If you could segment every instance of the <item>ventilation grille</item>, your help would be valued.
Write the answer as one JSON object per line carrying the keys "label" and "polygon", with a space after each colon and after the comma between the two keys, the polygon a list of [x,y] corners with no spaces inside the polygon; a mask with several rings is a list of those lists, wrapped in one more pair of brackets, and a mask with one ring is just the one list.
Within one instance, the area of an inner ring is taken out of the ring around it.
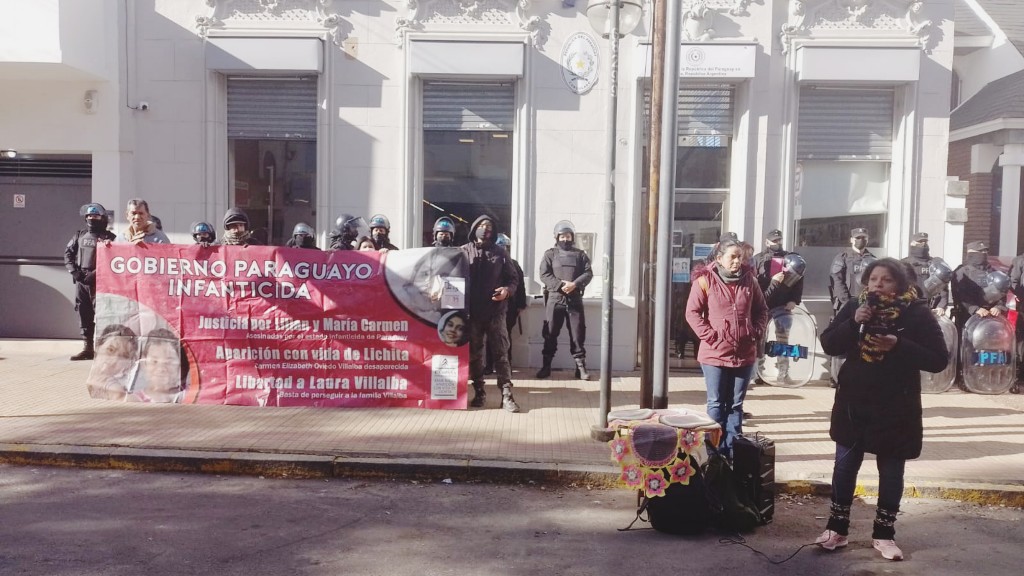
{"label": "ventilation grille", "polygon": [[91,178],[92,174],[91,160],[81,160],[17,158],[13,159],[0,159],[0,177],[44,177],[67,178]]}

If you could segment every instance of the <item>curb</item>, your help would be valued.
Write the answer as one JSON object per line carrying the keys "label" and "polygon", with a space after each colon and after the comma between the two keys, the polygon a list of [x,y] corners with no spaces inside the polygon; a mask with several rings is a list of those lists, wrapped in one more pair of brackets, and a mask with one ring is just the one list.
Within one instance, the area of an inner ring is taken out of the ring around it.
{"label": "curb", "polygon": [[[393,457],[374,455],[348,455],[213,451],[26,444],[0,444],[0,464],[157,472],[174,472],[313,479],[348,478],[505,483],[533,483],[555,485],[621,488],[619,471],[611,466],[561,465],[555,463],[462,459],[453,458]],[[967,502],[973,504],[1024,508],[1024,485],[940,483],[908,479],[904,494],[907,498],[929,498]],[[831,484],[826,480],[793,479],[775,481],[776,492],[798,495],[831,496]],[[856,487],[856,496],[877,496],[878,484],[861,484]]]}

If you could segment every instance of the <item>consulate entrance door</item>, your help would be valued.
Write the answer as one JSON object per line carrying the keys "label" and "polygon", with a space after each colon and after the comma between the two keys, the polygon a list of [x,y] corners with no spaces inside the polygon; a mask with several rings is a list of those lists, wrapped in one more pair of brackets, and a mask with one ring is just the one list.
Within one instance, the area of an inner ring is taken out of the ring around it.
{"label": "consulate entrance door", "polygon": [[727,193],[691,192],[683,191],[675,193],[675,202],[672,238],[672,275],[669,337],[671,345],[669,366],[675,369],[696,367],[697,340],[685,319],[685,307],[693,285],[692,280],[693,274],[703,268],[715,243],[717,243],[722,231]]}

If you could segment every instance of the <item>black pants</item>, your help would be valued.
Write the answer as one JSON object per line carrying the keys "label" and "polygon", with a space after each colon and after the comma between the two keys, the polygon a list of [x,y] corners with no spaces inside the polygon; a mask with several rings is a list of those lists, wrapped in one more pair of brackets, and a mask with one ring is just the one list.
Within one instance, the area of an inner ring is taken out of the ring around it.
{"label": "black pants", "polygon": [[488,319],[475,319],[470,316],[469,325],[470,365],[469,370],[470,382],[482,384],[485,366],[486,346],[491,345],[494,352],[494,368],[498,387],[511,383],[511,370],[508,358],[509,342],[504,315],[495,315]]}
{"label": "black pants", "polygon": [[545,322],[542,331],[544,342],[542,353],[543,357],[553,357],[557,350],[558,339],[563,325],[568,320],[567,326],[570,340],[570,352],[573,358],[582,359],[586,357],[585,345],[586,331],[585,315],[582,309],[554,304],[550,322]]}
{"label": "black pants", "polygon": [[[495,353],[492,345],[490,341],[488,341],[486,347],[486,364],[485,371],[488,370],[493,371],[495,358]],[[518,319],[518,313],[514,314],[510,314],[506,316],[506,332],[510,343],[513,332],[513,329]],[[510,365],[512,364],[511,348],[509,344],[509,348],[507,352],[507,358]]]}
{"label": "black pants", "polygon": [[94,341],[95,323],[95,287],[81,282],[76,282],[76,299],[75,308],[79,315],[81,333],[84,339],[90,342]]}

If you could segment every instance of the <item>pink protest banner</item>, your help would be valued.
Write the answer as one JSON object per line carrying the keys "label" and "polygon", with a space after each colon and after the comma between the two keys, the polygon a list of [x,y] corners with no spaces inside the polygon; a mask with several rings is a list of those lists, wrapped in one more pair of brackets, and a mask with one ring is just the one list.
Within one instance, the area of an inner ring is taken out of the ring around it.
{"label": "pink protest banner", "polygon": [[350,251],[331,252],[275,247],[144,245],[115,244],[99,248],[97,273],[96,356],[87,384],[92,397],[131,401],[270,406],[467,408],[468,352],[465,316],[468,262],[457,248],[427,248],[383,253]]}

